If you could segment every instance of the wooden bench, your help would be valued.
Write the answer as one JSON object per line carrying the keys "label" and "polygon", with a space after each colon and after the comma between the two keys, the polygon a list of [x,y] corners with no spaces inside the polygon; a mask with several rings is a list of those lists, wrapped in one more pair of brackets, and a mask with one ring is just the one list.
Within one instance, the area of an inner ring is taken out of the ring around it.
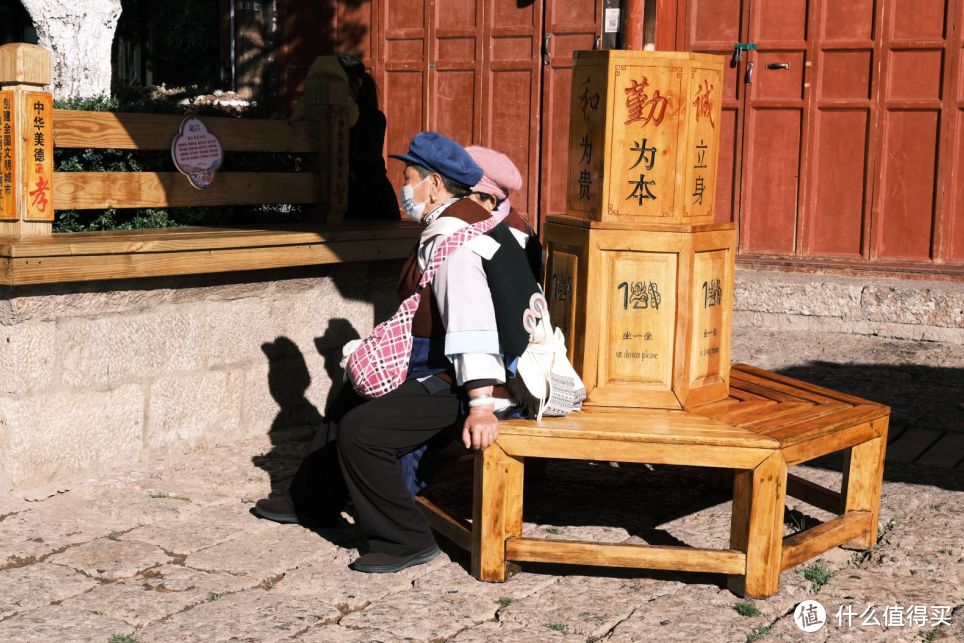
{"label": "wooden bench", "polygon": [[[475,457],[473,514],[471,523],[420,497],[422,507],[433,528],[472,553],[472,573],[480,580],[502,582],[523,562],[546,562],[729,574],[728,586],[735,593],[751,597],[768,597],[779,590],[779,573],[842,544],[865,549],[876,544],[880,494],[890,408],[744,365],[733,365],[728,399],[686,411],[598,408],[540,422],[516,420],[501,423],[498,442]],[[522,537],[524,459],[549,458],[629,462],[711,467],[719,481],[732,471],[733,508],[729,550],[665,546],[610,544]],[[842,491],[835,492],[788,473],[788,467],[845,449]],[[791,536],[783,537],[784,506],[787,495],[839,515],[834,519]]]}

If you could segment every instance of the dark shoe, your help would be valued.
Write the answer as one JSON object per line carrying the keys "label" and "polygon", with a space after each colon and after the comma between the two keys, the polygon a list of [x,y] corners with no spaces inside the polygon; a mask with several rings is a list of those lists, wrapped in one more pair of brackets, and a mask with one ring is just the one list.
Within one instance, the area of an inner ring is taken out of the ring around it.
{"label": "dark shoe", "polygon": [[301,523],[293,505],[283,496],[274,498],[266,498],[258,500],[254,508],[255,514],[266,519],[281,523],[288,523],[299,524]]}
{"label": "dark shoe", "polygon": [[402,557],[390,555],[385,553],[369,553],[362,556],[350,565],[353,570],[368,573],[393,573],[414,566],[429,562],[438,556],[441,552],[437,545],[433,544],[430,548],[420,553]]}

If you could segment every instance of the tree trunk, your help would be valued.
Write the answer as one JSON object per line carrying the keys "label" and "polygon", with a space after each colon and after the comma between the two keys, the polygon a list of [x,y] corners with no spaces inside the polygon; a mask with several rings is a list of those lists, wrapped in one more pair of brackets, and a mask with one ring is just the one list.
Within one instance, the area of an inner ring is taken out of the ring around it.
{"label": "tree trunk", "polygon": [[112,46],[114,34],[121,11],[121,0],[22,0],[34,23],[41,46],[48,48],[52,53],[53,70],[51,92],[55,98],[84,97],[111,94]]}

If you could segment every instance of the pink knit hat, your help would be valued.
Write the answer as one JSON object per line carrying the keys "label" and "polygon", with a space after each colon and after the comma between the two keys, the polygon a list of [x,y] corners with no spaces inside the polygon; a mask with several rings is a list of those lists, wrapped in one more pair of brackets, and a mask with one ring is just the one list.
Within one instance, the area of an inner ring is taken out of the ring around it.
{"label": "pink knit hat", "polygon": [[465,149],[475,162],[483,171],[483,178],[473,187],[473,191],[489,194],[500,200],[506,199],[509,192],[521,189],[522,185],[522,178],[520,172],[513,163],[506,155],[491,149],[478,146],[470,146]]}

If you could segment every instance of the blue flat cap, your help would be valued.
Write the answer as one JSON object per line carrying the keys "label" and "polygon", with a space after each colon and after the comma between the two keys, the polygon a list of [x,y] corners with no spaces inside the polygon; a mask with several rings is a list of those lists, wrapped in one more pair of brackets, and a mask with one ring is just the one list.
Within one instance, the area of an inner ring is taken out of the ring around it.
{"label": "blue flat cap", "polygon": [[483,172],[462,146],[443,135],[433,131],[427,131],[414,135],[407,154],[393,154],[388,156],[413,164],[421,165],[445,178],[470,187],[475,186],[482,178]]}

